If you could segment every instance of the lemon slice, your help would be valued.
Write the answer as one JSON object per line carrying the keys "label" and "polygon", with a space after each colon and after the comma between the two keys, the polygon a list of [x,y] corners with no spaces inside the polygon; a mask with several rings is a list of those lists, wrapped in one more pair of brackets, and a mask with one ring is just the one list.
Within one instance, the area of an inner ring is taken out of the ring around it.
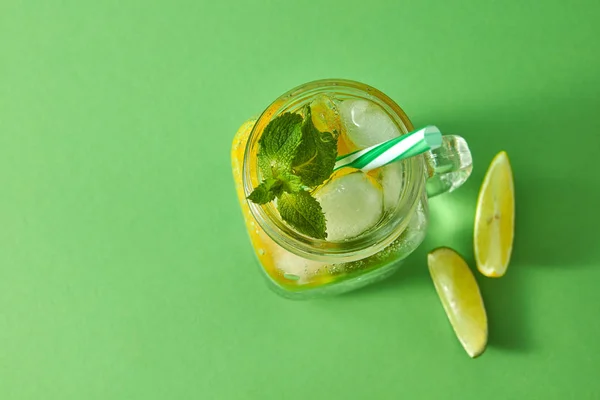
{"label": "lemon slice", "polygon": [[484,275],[490,277],[500,277],[505,274],[512,252],[514,233],[515,205],[513,176],[509,160],[506,152],[502,151],[495,156],[486,174],[478,196],[474,228],[474,246],[475,258],[478,270]]}
{"label": "lemon slice", "polygon": [[488,335],[487,316],[478,285],[472,272],[462,257],[453,250],[449,248],[442,247],[434,250],[428,254],[428,266],[434,284],[443,306],[452,326],[459,340],[469,356],[473,358],[478,356],[485,350]]}

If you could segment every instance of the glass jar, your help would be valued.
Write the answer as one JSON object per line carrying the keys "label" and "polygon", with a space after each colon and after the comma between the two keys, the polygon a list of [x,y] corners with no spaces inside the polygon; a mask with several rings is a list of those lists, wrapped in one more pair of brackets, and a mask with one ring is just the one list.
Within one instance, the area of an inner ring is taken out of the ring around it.
{"label": "glass jar", "polygon": [[273,203],[260,206],[245,199],[260,182],[257,160],[258,140],[264,129],[270,121],[285,112],[298,112],[324,95],[342,101],[348,99],[361,99],[370,101],[381,107],[403,134],[413,131],[412,123],[399,106],[382,92],[365,84],[346,80],[321,80],[302,85],[280,96],[256,119],[251,119],[242,125],[235,136],[232,147],[232,168],[239,200],[250,239],[262,271],[272,289],[277,293],[288,298],[308,298],[349,291],[388,277],[400,267],[402,261],[419,246],[424,239],[428,223],[428,197],[455,189],[465,182],[472,170],[471,155],[465,140],[457,136],[444,136],[442,146],[436,150],[401,161],[403,185],[395,207],[387,213],[375,227],[356,237],[337,242],[315,239],[299,233],[281,220]]}

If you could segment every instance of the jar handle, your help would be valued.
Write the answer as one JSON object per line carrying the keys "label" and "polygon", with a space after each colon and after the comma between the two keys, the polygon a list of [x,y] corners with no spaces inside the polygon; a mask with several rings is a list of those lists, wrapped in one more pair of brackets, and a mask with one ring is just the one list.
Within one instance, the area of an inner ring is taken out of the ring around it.
{"label": "jar handle", "polygon": [[466,141],[462,137],[454,135],[442,136],[442,146],[423,154],[426,162],[429,177],[426,185],[428,197],[432,197],[446,192],[450,192],[461,186],[469,177],[472,171],[472,159],[470,151]]}

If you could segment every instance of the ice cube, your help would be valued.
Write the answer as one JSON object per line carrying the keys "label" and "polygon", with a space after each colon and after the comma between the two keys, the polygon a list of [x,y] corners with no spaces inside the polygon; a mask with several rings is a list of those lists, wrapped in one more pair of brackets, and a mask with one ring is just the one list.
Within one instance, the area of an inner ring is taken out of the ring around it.
{"label": "ice cube", "polygon": [[403,162],[399,161],[400,162],[394,162],[379,168],[380,181],[383,191],[384,208],[387,210],[394,209],[399,202],[401,193],[405,184],[405,172]]}
{"label": "ice cube", "polygon": [[360,149],[368,147],[385,141],[401,135],[401,131],[390,117],[381,107],[374,103],[366,100],[358,99],[343,100],[339,105],[339,111],[342,123],[348,140]]}
{"label": "ice cube", "polygon": [[357,236],[375,225],[381,218],[383,211],[383,195],[379,184],[365,173],[358,171],[331,180],[314,194],[321,205],[327,221],[327,241],[339,241]]}

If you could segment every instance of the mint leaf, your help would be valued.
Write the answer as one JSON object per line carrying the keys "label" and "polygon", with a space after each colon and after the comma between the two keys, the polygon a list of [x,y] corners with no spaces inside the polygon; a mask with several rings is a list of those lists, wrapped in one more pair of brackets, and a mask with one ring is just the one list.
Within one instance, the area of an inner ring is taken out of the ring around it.
{"label": "mint leaf", "polygon": [[337,136],[329,132],[320,132],[313,124],[310,107],[308,108],[306,118],[301,128],[302,134],[302,139],[292,163],[292,171],[295,175],[299,176],[303,184],[309,187],[314,187],[319,185],[329,178],[333,171],[337,155]]}
{"label": "mint leaf", "polygon": [[281,195],[284,189],[283,182],[275,179],[270,178],[263,181],[260,185],[256,187],[253,191],[247,198],[253,202],[257,204],[265,204],[275,199],[275,197]]}
{"label": "mint leaf", "polygon": [[291,194],[289,193],[284,193],[278,198],[277,207],[282,219],[297,230],[302,233],[318,239],[325,239],[327,235],[325,218],[319,202],[306,191],[299,191],[301,192]]}
{"label": "mint leaf", "polygon": [[297,193],[303,189],[302,181],[299,177],[289,172],[285,172],[279,175],[279,180],[282,182],[283,190],[288,193]]}
{"label": "mint leaf", "polygon": [[290,170],[292,161],[296,154],[297,149],[301,142],[302,138],[302,116],[298,114],[288,112],[281,115],[272,120],[265,128],[263,133],[259,141],[258,163],[263,175],[268,178],[276,178],[279,174]]}

